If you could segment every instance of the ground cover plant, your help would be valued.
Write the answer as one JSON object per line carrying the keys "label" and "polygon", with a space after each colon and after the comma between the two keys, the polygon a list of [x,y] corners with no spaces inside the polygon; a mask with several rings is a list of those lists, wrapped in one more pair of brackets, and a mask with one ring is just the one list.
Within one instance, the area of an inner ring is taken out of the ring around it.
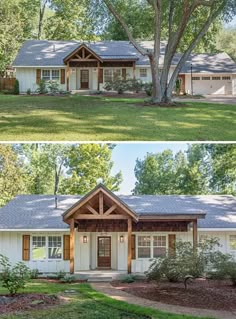
{"label": "ground cover plant", "polygon": [[236,140],[236,110],[235,105],[226,105],[197,102],[189,102],[177,107],[163,107],[144,106],[144,99],[116,98],[110,98],[99,96],[71,96],[67,97],[41,96],[18,96],[0,95],[0,137],[1,141],[18,140],[39,140],[58,141],[69,140],[73,141],[78,140],[84,141],[89,140],[118,140],[122,141],[126,140],[187,141],[222,140],[227,141]]}

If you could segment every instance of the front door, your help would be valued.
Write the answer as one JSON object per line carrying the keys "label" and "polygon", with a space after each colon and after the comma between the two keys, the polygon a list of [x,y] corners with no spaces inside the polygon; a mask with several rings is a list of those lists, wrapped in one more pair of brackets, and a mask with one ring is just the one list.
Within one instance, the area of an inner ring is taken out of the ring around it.
{"label": "front door", "polygon": [[80,84],[81,89],[88,89],[89,87],[89,70],[81,70],[80,73],[80,78],[81,86]]}
{"label": "front door", "polygon": [[98,259],[97,263],[99,268],[111,268],[111,237],[98,237],[98,249],[97,256],[98,254]]}

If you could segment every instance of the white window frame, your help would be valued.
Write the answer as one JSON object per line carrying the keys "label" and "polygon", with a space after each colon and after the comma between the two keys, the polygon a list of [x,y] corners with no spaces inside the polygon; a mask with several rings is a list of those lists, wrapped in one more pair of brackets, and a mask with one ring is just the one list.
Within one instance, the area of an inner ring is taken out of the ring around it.
{"label": "white window frame", "polygon": [[[30,260],[35,262],[42,261],[59,261],[63,260],[63,245],[64,245],[63,241],[63,237],[62,235],[54,234],[46,234],[48,235],[40,234],[32,234],[30,240],[30,244],[31,256]],[[33,237],[45,237],[46,243],[45,247],[46,251],[46,258],[44,259],[34,259],[33,256]],[[61,249],[62,251],[61,258],[49,258],[49,237],[61,237]]]}
{"label": "white window frame", "polygon": [[219,76],[212,76],[212,80],[217,80],[217,81],[221,80],[221,77]]}
{"label": "white window frame", "polygon": [[[60,80],[60,70],[58,69],[52,69],[51,72],[51,77],[52,81],[56,81],[59,82]],[[53,72],[58,72],[58,77],[53,76]]]}
{"label": "white window frame", "polygon": [[[169,242],[168,239],[168,234],[166,233],[151,233],[153,234],[147,233],[136,233],[136,244],[135,242],[136,248],[136,260],[148,260],[157,258],[159,257],[153,257],[153,248],[158,246],[154,246],[153,243],[153,237],[156,236],[165,236],[166,238],[166,253],[168,253]],[[150,247],[150,257],[138,257],[138,248],[141,247]],[[140,236],[150,236],[150,246],[139,246],[138,243],[138,237]]]}
{"label": "white window frame", "polygon": [[211,78],[210,76],[202,76],[202,80],[208,81],[212,79]]}
{"label": "white window frame", "polygon": [[231,81],[231,76],[222,76],[222,80],[227,81]]}
{"label": "white window frame", "polygon": [[[120,78],[122,78],[122,68],[104,68],[104,83],[106,83],[114,80],[114,78],[115,72],[119,71],[120,73]],[[106,81],[105,77],[106,77],[105,73],[106,71],[110,71],[111,73],[111,80]]]}
{"label": "white window frame", "polygon": [[[139,72],[140,78],[147,78],[147,68],[140,68]],[[144,71],[144,75],[143,73]]]}
{"label": "white window frame", "polygon": [[[47,80],[45,80],[45,82],[54,81],[60,83],[61,77],[61,73],[60,69],[41,69],[41,79],[44,80],[43,77],[43,71],[49,71],[49,79]],[[54,71],[58,71],[59,75],[58,79],[54,79],[52,76],[52,72]]]}
{"label": "white window frame", "polygon": [[236,248],[234,249],[231,248],[231,241],[230,243],[231,236],[235,237],[235,241],[236,239],[236,234],[230,234],[228,238],[229,240],[229,248],[230,252],[234,252],[232,253],[236,254]]}
{"label": "white window frame", "polygon": [[200,76],[193,76],[192,79],[193,81],[197,81],[201,80]]}

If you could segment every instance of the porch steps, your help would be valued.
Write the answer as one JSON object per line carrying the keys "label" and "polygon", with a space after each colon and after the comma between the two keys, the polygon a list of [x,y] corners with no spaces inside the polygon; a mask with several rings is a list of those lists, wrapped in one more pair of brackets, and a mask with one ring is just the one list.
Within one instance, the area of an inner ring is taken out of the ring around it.
{"label": "porch steps", "polygon": [[94,271],[93,270],[91,271],[80,271],[75,273],[76,278],[80,279],[81,280],[86,280],[89,282],[110,282],[114,280],[118,280],[124,278],[127,274],[127,272],[125,271],[102,271],[98,270]]}
{"label": "porch steps", "polygon": [[112,277],[98,276],[100,277],[96,276],[92,276],[88,278],[87,281],[90,282],[112,282],[113,278]]}

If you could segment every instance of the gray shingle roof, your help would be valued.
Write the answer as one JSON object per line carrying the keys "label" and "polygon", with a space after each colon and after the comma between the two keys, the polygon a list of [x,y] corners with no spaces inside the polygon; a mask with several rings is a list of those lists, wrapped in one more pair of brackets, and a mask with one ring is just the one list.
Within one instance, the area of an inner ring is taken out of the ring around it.
{"label": "gray shingle roof", "polygon": [[[36,40],[29,40],[24,43],[12,65],[15,67],[26,66],[32,66],[36,67],[45,66],[64,66],[63,59],[67,56],[82,44],[82,42],[76,41],[58,41]],[[86,42],[85,44],[104,60],[113,59],[117,58],[121,60],[130,58],[131,59],[137,59],[136,65],[149,65],[149,58],[143,56],[127,41],[102,41],[100,42]],[[196,73],[200,72],[213,73],[225,72],[228,73],[236,73],[236,65],[232,59],[225,53],[221,53],[219,54],[202,54],[192,55],[182,70],[183,73],[190,73],[191,68],[190,67],[192,62],[193,66],[193,72]],[[146,48],[152,50],[153,46],[153,41],[142,41],[141,45]],[[162,65],[165,51],[165,42],[162,42],[160,62]],[[182,54],[176,54],[172,62],[173,66],[177,64]]]}
{"label": "gray shingle roof", "polygon": [[[119,195],[118,197],[140,216],[141,215],[170,214],[190,214],[202,212],[206,213],[206,219],[199,219],[199,228],[236,228],[236,198],[232,196],[216,196],[174,196],[168,195],[164,196],[144,195],[131,196]],[[0,229],[67,229],[68,227],[62,220],[62,215],[65,211],[79,200],[82,196],[58,196],[58,209],[55,209],[54,202],[54,196],[48,195],[19,195],[5,206],[0,209]]]}

